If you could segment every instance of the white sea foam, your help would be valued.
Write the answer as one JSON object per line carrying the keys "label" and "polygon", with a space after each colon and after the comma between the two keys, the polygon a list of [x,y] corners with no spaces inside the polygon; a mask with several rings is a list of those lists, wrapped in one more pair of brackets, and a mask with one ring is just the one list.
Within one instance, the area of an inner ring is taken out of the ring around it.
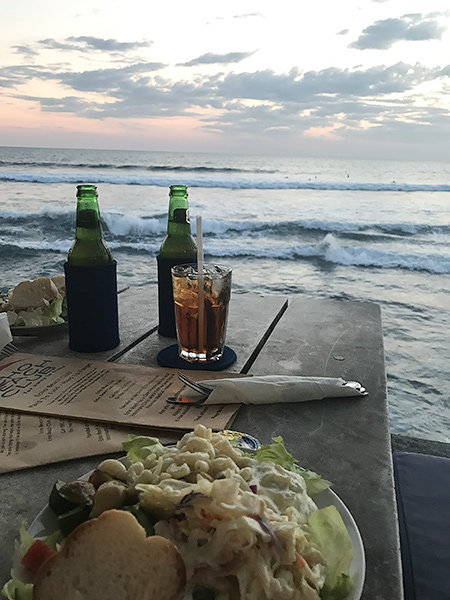
{"label": "white sea foam", "polygon": [[109,231],[116,236],[123,236],[139,234],[149,234],[161,235],[167,227],[167,223],[154,218],[144,218],[134,215],[103,212],[102,217],[106,224]]}
{"label": "white sea foam", "polygon": [[[253,220],[245,219],[216,219],[205,217],[203,221],[203,231],[205,235],[218,236],[235,233],[259,234],[263,237],[269,233],[284,236],[298,234],[302,231],[311,231],[337,233],[365,233],[372,234],[381,233],[397,235],[436,234],[450,232],[450,224],[442,223],[434,225],[429,223],[395,222],[366,222],[349,221],[345,218],[341,221],[321,219],[301,219],[288,221],[268,219]],[[147,214],[147,216],[104,209],[100,212],[108,230],[114,235],[120,236],[133,235],[164,235],[167,230],[167,216]],[[4,222],[20,220],[34,225],[40,220],[51,220],[57,225],[58,220],[73,228],[75,220],[74,208],[56,207],[48,205],[39,210],[0,210],[0,217]],[[195,219],[191,223],[191,229],[194,235],[196,231]]]}
{"label": "white sea foam", "polygon": [[9,171],[0,171],[0,181],[9,182],[36,183],[46,184],[65,183],[79,184],[84,182],[89,183],[105,183],[115,185],[127,185],[167,187],[174,184],[183,184],[193,188],[221,188],[234,189],[287,190],[291,189],[308,190],[362,191],[381,192],[393,191],[416,192],[450,192],[450,184],[444,183],[438,184],[422,183],[382,182],[336,181],[289,178],[252,176],[248,177],[236,176],[203,176],[186,173],[181,174],[173,173],[160,175],[152,174],[133,174],[118,172],[100,172],[93,169],[87,176],[85,172],[62,172],[58,171],[50,173]]}
{"label": "white sea foam", "polygon": [[67,254],[68,250],[72,244],[74,240],[54,240],[50,241],[44,240],[26,240],[8,239],[4,237],[0,237],[0,248],[15,248],[18,250],[32,250],[38,252],[61,252]]}
{"label": "white sea foam", "polygon": [[450,273],[450,256],[434,255],[417,253],[413,254],[402,253],[365,247],[348,247],[344,246],[331,234],[327,234],[323,240],[318,244],[319,254],[326,260],[335,264],[350,266],[375,267],[386,269],[404,269],[414,271],[427,271],[431,273],[442,274]]}
{"label": "white sea foam", "polygon": [[227,245],[226,250],[221,243],[216,244],[211,241],[208,246],[208,252],[213,256],[222,258],[233,257],[250,257],[264,259],[293,260],[301,258],[307,259],[316,258],[337,265],[357,267],[369,267],[383,269],[398,269],[412,271],[424,271],[436,274],[450,274],[450,255],[417,253],[402,253],[374,248],[343,245],[333,234],[327,234],[318,244],[272,244],[268,243],[255,245],[251,240],[242,240],[239,244]]}

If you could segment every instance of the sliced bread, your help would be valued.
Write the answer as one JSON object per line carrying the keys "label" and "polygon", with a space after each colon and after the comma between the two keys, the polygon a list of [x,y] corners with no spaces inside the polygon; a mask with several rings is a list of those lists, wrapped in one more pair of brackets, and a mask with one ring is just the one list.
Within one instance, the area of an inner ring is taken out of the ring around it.
{"label": "sliced bread", "polygon": [[33,591],[33,600],[178,600],[182,598],[186,582],[185,566],[180,554],[171,541],[159,536],[146,537],[145,531],[131,513],[118,510],[104,511],[98,518],[83,523],[68,537],[62,550],[47,560],[38,572]]}

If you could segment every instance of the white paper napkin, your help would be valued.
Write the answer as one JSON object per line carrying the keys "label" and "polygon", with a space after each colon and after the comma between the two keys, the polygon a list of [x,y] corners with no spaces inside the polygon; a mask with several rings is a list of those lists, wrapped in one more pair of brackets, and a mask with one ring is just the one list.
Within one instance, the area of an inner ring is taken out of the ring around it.
{"label": "white paper napkin", "polygon": [[8,313],[4,312],[0,313],[0,353],[5,346],[13,340],[10,330],[7,314]]}
{"label": "white paper napkin", "polygon": [[[220,404],[267,404],[289,402],[299,402],[327,398],[333,398],[363,396],[367,395],[366,389],[362,388],[363,392],[358,389],[347,382],[341,378],[317,377],[285,376],[255,376],[246,378],[220,379],[201,381],[202,384],[214,390],[201,405]],[[192,400],[198,400],[203,397],[187,387],[182,394]]]}

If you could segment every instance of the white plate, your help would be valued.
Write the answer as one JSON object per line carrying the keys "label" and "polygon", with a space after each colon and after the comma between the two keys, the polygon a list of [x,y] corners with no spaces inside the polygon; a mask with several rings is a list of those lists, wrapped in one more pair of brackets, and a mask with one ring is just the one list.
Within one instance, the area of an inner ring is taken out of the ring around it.
{"label": "white plate", "polygon": [[361,535],[354,519],[347,507],[335,493],[331,489],[327,489],[315,497],[314,500],[318,507],[321,508],[332,505],[336,507],[341,516],[348,531],[353,547],[354,557],[350,569],[350,574],[354,582],[354,587],[345,600],[359,600],[362,594],[364,584],[366,567],[364,547]]}
{"label": "white plate", "polygon": [[[353,547],[354,556],[350,570],[350,574],[354,582],[354,587],[345,600],[360,600],[364,584],[366,567],[363,541],[356,523],[353,517],[348,509],[340,499],[330,488],[322,492],[313,499],[319,508],[323,508],[331,505],[335,506],[342,518],[348,530]],[[47,505],[36,517],[29,528],[29,532],[33,537],[37,537],[49,535],[57,529],[57,521],[56,516]],[[80,478],[85,479],[90,476],[90,472]]]}
{"label": "white plate", "polygon": [[64,322],[62,323],[57,323],[49,325],[35,326],[16,326],[18,327],[11,326],[10,329],[12,336],[39,336],[48,334],[53,332],[57,332],[68,328],[68,322]]}

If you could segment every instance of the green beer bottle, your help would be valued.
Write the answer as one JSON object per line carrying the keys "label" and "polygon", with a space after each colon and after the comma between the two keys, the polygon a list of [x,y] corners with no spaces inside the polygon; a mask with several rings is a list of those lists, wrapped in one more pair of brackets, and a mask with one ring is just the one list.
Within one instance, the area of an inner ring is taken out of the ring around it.
{"label": "green beer bottle", "polygon": [[168,224],[167,234],[163,241],[157,258],[158,274],[158,287],[159,333],[164,336],[171,337],[176,337],[176,331],[171,268],[176,265],[186,263],[195,263],[197,259],[197,250],[195,241],[191,233],[189,214],[187,188],[183,185],[170,185],[169,201]]}
{"label": "green beer bottle", "polygon": [[71,247],[65,264],[66,290],[69,332],[69,347],[73,350],[84,352],[93,352],[109,350],[117,346],[119,342],[117,291],[117,263],[113,258],[110,250],[103,238],[100,219],[96,185],[78,185],[77,192],[76,230],[75,240]]}
{"label": "green beer bottle", "polygon": [[106,265],[112,264],[113,260],[112,253],[103,238],[101,227],[97,190],[96,186],[92,185],[78,185],[77,192],[76,233],[74,241],[69,251],[67,260],[70,265],[81,267],[88,267]]}

